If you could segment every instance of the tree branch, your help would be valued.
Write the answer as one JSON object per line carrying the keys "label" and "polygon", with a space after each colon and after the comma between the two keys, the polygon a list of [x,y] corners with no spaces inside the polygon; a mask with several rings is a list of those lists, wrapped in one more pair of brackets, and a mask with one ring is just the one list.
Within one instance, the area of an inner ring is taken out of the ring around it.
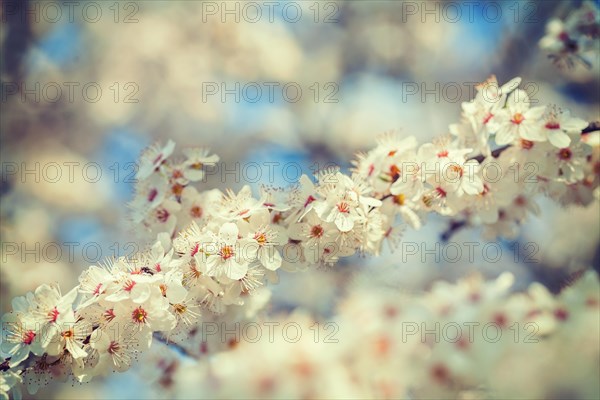
{"label": "tree branch", "polygon": [[[590,122],[588,126],[582,130],[581,134],[584,135],[596,131],[600,131],[600,121],[593,121],[595,122]],[[511,145],[505,145],[494,150],[491,154],[493,158],[498,158],[502,152],[511,147]],[[485,158],[485,156],[481,154],[476,156],[469,158],[469,160],[476,160],[481,164]]]}
{"label": "tree branch", "polygon": [[[467,225],[467,221],[465,220],[461,221],[451,220],[448,229],[441,234],[441,240],[445,241],[445,242],[449,240],[453,234]],[[591,133],[591,132],[600,131],[600,121],[593,121],[595,122],[590,122],[588,126],[582,130],[581,134],[583,135]],[[511,145],[506,145],[494,150],[491,154],[493,158],[498,158],[502,152],[511,147]],[[485,158],[482,154],[474,157],[470,158],[470,160],[477,160],[480,164]]]}
{"label": "tree branch", "polygon": [[600,131],[600,121],[596,121],[594,122],[590,122],[588,126],[582,130],[582,134],[586,134],[597,131]]}
{"label": "tree branch", "polygon": [[165,344],[178,353],[186,357],[197,360],[199,358],[197,354],[194,354],[184,347],[176,343],[170,341],[158,332],[153,332],[153,338],[158,341]]}
{"label": "tree branch", "polygon": [[[600,121],[594,121],[590,122],[588,126],[582,130],[581,134],[583,135],[591,133],[591,132],[600,131]],[[498,158],[503,152],[513,145],[505,145],[496,149],[491,152],[491,156],[494,158]],[[486,157],[482,154],[468,158],[468,160],[476,160],[480,163],[482,163]],[[378,200],[383,201],[394,196],[389,192]],[[456,221],[453,222],[456,223]]]}
{"label": "tree branch", "polygon": [[465,220],[458,221],[456,220],[451,220],[448,229],[442,233],[440,237],[442,241],[447,242],[454,234],[455,233],[467,225],[467,221]]}

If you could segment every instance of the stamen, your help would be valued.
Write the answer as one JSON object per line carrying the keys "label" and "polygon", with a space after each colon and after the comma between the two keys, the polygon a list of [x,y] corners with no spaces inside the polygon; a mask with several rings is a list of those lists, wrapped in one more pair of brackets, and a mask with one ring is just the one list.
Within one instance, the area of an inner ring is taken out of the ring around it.
{"label": "stamen", "polygon": [[48,315],[50,322],[56,322],[57,319],[59,314],[60,314],[56,307],[53,308],[48,314]]}
{"label": "stamen", "polygon": [[156,217],[159,222],[163,223],[167,222],[168,218],[169,218],[170,214],[166,209],[162,208],[156,210]]}
{"label": "stamen", "polygon": [[524,115],[521,113],[515,113],[512,118],[511,122],[518,125],[522,123],[525,119]]}
{"label": "stamen", "polygon": [[262,246],[267,243],[267,238],[264,232],[258,232],[254,235],[254,239]]}
{"label": "stamen", "polygon": [[154,188],[152,189],[151,189],[149,193],[147,198],[148,200],[148,202],[153,202],[154,200],[158,194],[158,190]]}
{"label": "stamen", "polygon": [[223,260],[226,260],[230,258],[235,254],[233,249],[232,246],[225,245],[227,246],[224,246],[220,249],[219,254]]}
{"label": "stamen", "polygon": [[36,336],[36,334],[34,331],[30,330],[25,332],[24,331],[22,339],[23,343],[27,345],[31,345],[34,340]]}
{"label": "stamen", "polygon": [[403,194],[400,194],[393,196],[393,202],[396,204],[401,206],[405,204],[405,195]]}
{"label": "stamen", "polygon": [[344,201],[338,203],[337,206],[338,211],[342,213],[349,213],[350,211],[350,207],[348,203]]}
{"label": "stamen", "polygon": [[569,160],[572,156],[572,151],[568,148],[562,148],[558,153],[558,155],[559,159],[564,160]]}
{"label": "stamen", "polygon": [[320,225],[316,225],[311,228],[310,234],[312,237],[319,238],[324,234],[324,228]]}
{"label": "stamen", "polygon": [[203,214],[203,211],[201,207],[197,206],[193,206],[190,210],[190,215],[194,218],[201,218]]}
{"label": "stamen", "polygon": [[146,322],[147,318],[147,313],[141,306],[137,308],[132,312],[132,318],[134,322],[141,324]]}

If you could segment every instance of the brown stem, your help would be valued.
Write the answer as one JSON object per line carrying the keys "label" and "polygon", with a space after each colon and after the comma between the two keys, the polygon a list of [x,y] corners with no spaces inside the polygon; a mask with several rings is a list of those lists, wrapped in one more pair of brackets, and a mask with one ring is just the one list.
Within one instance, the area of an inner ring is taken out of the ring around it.
{"label": "brown stem", "polygon": [[442,241],[446,242],[458,231],[467,225],[467,221],[465,220],[457,221],[455,220],[451,220],[448,229],[441,234],[441,239]]}
{"label": "brown stem", "polygon": [[[600,121],[593,121],[595,122],[590,122],[588,126],[582,130],[581,134],[584,135],[596,131],[600,131]],[[491,156],[494,158],[498,158],[503,152],[513,145],[505,145],[496,149],[491,152]],[[474,156],[467,160],[476,160],[480,163],[482,163],[486,157],[482,154]],[[379,200],[383,201],[388,198],[392,197],[394,196],[390,193],[381,197]]]}
{"label": "brown stem", "polygon": [[[491,152],[491,156],[494,158],[498,158],[502,152],[503,152],[512,146],[510,145],[505,145],[496,149]],[[477,163],[482,163],[486,157],[482,154],[469,158],[469,160],[476,160],[479,162]]]}
{"label": "brown stem", "polygon": [[582,130],[582,134],[587,134],[596,131],[600,131],[600,121],[596,121],[594,122],[590,122],[588,126]]}
{"label": "brown stem", "polygon": [[[593,121],[595,122],[590,122],[588,126],[582,130],[581,134],[584,135],[596,131],[600,131],[600,121]],[[511,145],[506,145],[501,147],[494,150],[491,154],[493,158],[498,158],[502,152],[511,147]],[[476,160],[481,164],[485,158],[485,156],[481,154],[470,158],[469,160]]]}
{"label": "brown stem", "polygon": [[176,351],[182,355],[183,355],[189,358],[195,359],[199,359],[198,355],[191,352],[186,348],[182,346],[181,345],[170,341],[159,333],[157,332],[156,332],[153,334],[153,338],[158,341],[163,343]]}
{"label": "brown stem", "polygon": [[[454,233],[468,225],[466,220],[459,221],[455,220],[451,220],[448,229],[441,234],[441,239],[444,241],[448,241]],[[581,134],[584,135],[596,131],[600,131],[600,121],[594,121],[590,122],[588,126],[582,130]],[[496,149],[491,152],[491,156],[494,158],[498,158],[503,152],[513,145],[505,145]],[[469,158],[469,160],[476,160],[480,163],[482,163],[486,157],[482,154]],[[383,201],[393,196],[390,192],[379,199],[379,200]]]}
{"label": "brown stem", "polygon": [[[448,241],[453,234],[467,225],[467,221],[465,220],[461,221],[451,220],[448,229],[442,233],[441,238],[444,241]],[[583,135],[591,133],[591,132],[600,131],[600,121],[593,121],[595,122],[590,122],[588,126],[582,130],[581,134]],[[494,150],[491,154],[493,158],[497,158],[503,152],[512,145],[506,145]],[[480,164],[485,158],[482,154],[469,159],[477,160]]]}
{"label": "brown stem", "polygon": [[394,196],[390,193],[385,195],[379,200],[382,201],[383,201],[388,198],[392,197]]}

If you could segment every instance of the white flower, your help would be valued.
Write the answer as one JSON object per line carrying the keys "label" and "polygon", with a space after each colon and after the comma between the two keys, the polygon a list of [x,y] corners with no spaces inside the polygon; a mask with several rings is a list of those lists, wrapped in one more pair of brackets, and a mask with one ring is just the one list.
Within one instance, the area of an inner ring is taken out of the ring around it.
{"label": "white flower", "polygon": [[270,211],[274,211],[277,213],[281,213],[287,211],[291,208],[290,201],[290,196],[292,195],[293,189],[291,192],[286,190],[280,187],[271,187],[262,185],[259,190],[260,190],[261,198],[264,199],[264,206]]}
{"label": "white flower", "polygon": [[183,281],[183,272],[177,269],[172,269],[165,273],[163,282],[159,286],[161,290],[162,295],[168,299],[171,304],[182,303],[184,302],[187,296],[188,292],[184,287],[182,283]]}
{"label": "white flower", "polygon": [[105,295],[109,286],[114,285],[112,278],[113,278],[107,269],[92,265],[80,275],[79,282],[79,292],[91,296],[88,300],[79,305],[80,308],[84,308],[97,301],[98,297]]}
{"label": "white flower", "polygon": [[154,175],[144,181],[140,181],[136,186],[136,190],[134,198],[128,205],[131,210],[132,219],[136,223],[142,222],[149,214],[153,210],[157,208],[165,199],[169,192],[168,183],[163,176]]}
{"label": "white flower", "polygon": [[483,183],[478,174],[479,168],[479,163],[475,160],[469,160],[464,163],[460,161],[452,161],[444,166],[444,171],[442,171],[443,186],[450,188],[460,197],[464,194],[473,195],[477,195],[483,191]]}
{"label": "white flower", "polygon": [[187,299],[176,302],[173,303],[170,308],[171,312],[175,315],[179,325],[179,321],[183,322],[187,326],[192,326],[200,317],[200,312],[196,311],[199,307],[193,299]]}
{"label": "white flower", "polygon": [[193,186],[186,186],[181,193],[181,210],[176,219],[182,224],[181,227],[187,226],[192,220],[202,225],[208,221],[211,217],[211,210],[215,208],[221,199],[221,192],[215,189],[208,191],[198,192]]}
{"label": "white flower", "polygon": [[152,175],[172,153],[175,147],[175,142],[170,139],[163,148],[158,143],[145,150],[140,159],[139,168],[136,177],[138,180],[142,180],[146,179]]}
{"label": "white flower", "polygon": [[463,113],[466,119],[470,123],[473,133],[486,143],[496,121],[496,115],[504,106],[508,95],[517,88],[521,81],[519,77],[513,79],[505,84],[500,86],[495,75],[491,75],[487,80],[476,86],[477,92],[476,97],[471,101],[462,104]]}
{"label": "white flower", "polygon": [[460,160],[464,159],[466,155],[473,150],[469,148],[458,148],[455,143],[451,142],[450,137],[446,136],[444,137],[440,137],[436,139],[431,143],[423,144],[419,149],[418,156],[421,161],[431,165],[433,165],[445,162],[449,160]]}
{"label": "white flower", "polygon": [[302,241],[306,247],[315,247],[323,248],[328,243],[334,241],[338,233],[336,227],[333,223],[322,220],[313,210],[307,214],[302,220],[303,221],[291,225],[289,229],[289,234],[291,239]]}
{"label": "white flower", "polygon": [[15,366],[19,364],[28,357],[30,352],[38,356],[43,354],[44,350],[42,342],[42,331],[39,324],[34,321],[29,314],[16,313],[14,312],[4,314],[1,321],[3,331],[3,340],[1,346],[1,351],[11,356],[10,365]]}
{"label": "white flower", "polygon": [[56,286],[52,286],[44,284],[38,287],[35,292],[34,302],[32,302],[32,316],[42,323],[42,325],[56,322],[59,317],[64,314],[72,311],[73,303],[77,295],[77,288],[73,289],[65,295],[61,295],[60,289]]}
{"label": "white flower", "polygon": [[485,156],[489,156],[491,152],[489,141],[489,133],[485,130],[476,131],[471,123],[464,119],[459,123],[450,125],[449,130],[450,134],[456,137],[457,144],[462,147],[471,148],[474,150],[469,154],[476,155],[475,154],[481,154]]}
{"label": "white flower", "polygon": [[302,175],[299,179],[298,184],[291,193],[290,204],[292,211],[287,219],[292,223],[297,222],[313,208],[313,203],[316,199],[317,194],[316,191],[316,187],[312,180],[307,175]]}
{"label": "white flower", "polygon": [[554,53],[558,53],[563,51],[565,44],[565,40],[569,37],[566,33],[564,24],[561,20],[557,19],[551,19],[546,25],[546,33],[544,37],[539,41],[539,46],[543,49]]}
{"label": "white flower", "polygon": [[119,372],[123,372],[129,369],[133,359],[137,352],[136,342],[135,338],[123,330],[119,333],[117,329],[114,330],[104,329],[99,329],[95,331],[90,340],[90,347],[96,351],[97,363],[92,374],[105,374],[113,369]]}
{"label": "white flower", "polygon": [[400,164],[393,164],[393,169],[396,176],[388,191],[393,195],[403,195],[407,198],[413,200],[420,198],[424,191],[425,172],[423,171],[426,164],[421,159],[414,150],[405,154]]}
{"label": "white flower", "polygon": [[287,243],[287,236],[283,230],[278,226],[274,225],[270,225],[270,213],[265,209],[252,215],[247,222],[243,221],[239,222],[240,228],[240,234],[247,237],[250,243],[256,244],[257,249],[257,260],[267,269],[273,271],[277,270],[281,266],[282,260],[281,253],[274,247],[280,245]]}
{"label": "white flower", "polygon": [[209,156],[209,149],[205,148],[188,148],[183,150],[183,152],[187,158],[183,165],[183,176],[191,182],[201,181],[204,177],[205,173],[203,169],[206,166],[214,166],[219,160],[219,156],[214,154]]}
{"label": "white flower", "polygon": [[130,302],[120,302],[115,304],[114,313],[118,316],[119,320],[124,321],[124,327],[134,326],[134,332],[140,332],[146,340],[151,341],[151,332],[158,331],[171,331],[175,326],[177,321],[174,315],[169,312],[169,303],[167,299],[161,295],[157,296],[151,296],[145,303],[137,304]]}
{"label": "white flower", "polygon": [[177,224],[177,213],[181,210],[181,206],[178,202],[168,199],[163,201],[160,205],[150,212],[150,214],[143,220],[144,224],[150,231],[158,233],[159,232],[166,232],[170,234],[173,232]]}
{"label": "white flower", "polygon": [[[402,193],[390,196],[390,201],[384,203],[381,209],[381,214],[387,215],[391,213],[400,215],[405,222],[415,229],[419,229],[422,225],[421,220],[416,211],[418,209],[418,205]],[[387,235],[391,234],[393,229],[390,226],[390,231]],[[388,209],[392,211],[388,213]]]}
{"label": "white flower", "polygon": [[132,273],[128,274],[124,274],[120,277],[119,277],[117,290],[105,297],[106,301],[113,302],[120,302],[125,300],[129,300],[135,303],[140,304],[145,302],[154,294],[159,290],[158,283],[161,277],[138,273]]}
{"label": "white flower", "polygon": [[587,163],[587,158],[592,152],[591,147],[582,141],[579,136],[574,136],[570,146],[559,149],[554,149],[554,162],[549,163],[547,167],[549,170],[550,176],[562,182],[573,183],[580,181],[584,178],[584,173]]}
{"label": "white flower", "polygon": [[92,328],[88,321],[78,318],[73,311],[60,316],[56,322],[51,324],[50,329],[45,334],[46,337],[44,345],[49,355],[60,355],[64,349],[69,352],[73,359],[77,360],[77,362],[81,362],[81,359],[87,356],[87,352],[83,348],[83,341],[92,333]]}
{"label": "white flower", "polygon": [[256,259],[256,255],[258,248],[247,240],[238,240],[239,228],[233,223],[226,223],[221,226],[217,236],[210,231],[206,238],[201,244],[204,251],[202,253],[206,268],[205,273],[209,276],[221,277],[223,276],[233,280],[241,279],[245,276],[248,269],[249,264]]}
{"label": "white flower", "polygon": [[582,130],[587,127],[588,123],[581,119],[571,117],[569,111],[561,112],[554,109],[549,112],[545,119],[543,127],[543,132],[552,145],[558,148],[565,148],[569,146],[571,142],[571,138],[568,134],[576,135],[580,135]]}
{"label": "white flower", "polygon": [[[520,189],[518,185],[511,181],[510,175],[498,178],[493,175],[491,167],[488,173],[482,174],[483,189],[480,193],[474,196],[469,196],[470,207],[473,217],[477,217],[485,224],[491,224],[498,221],[500,210],[510,204],[517,195]],[[492,158],[487,158],[482,164],[482,169],[485,169],[487,164],[498,162]],[[500,170],[506,169],[505,165],[499,164]]]}
{"label": "white flower", "polygon": [[222,195],[221,203],[216,206],[215,215],[220,217],[228,221],[238,221],[249,217],[254,213],[263,208],[264,199],[260,199],[258,200],[252,197],[252,192],[250,186],[246,185],[236,194],[231,190],[227,190],[226,195]]}
{"label": "white flower", "polygon": [[380,207],[381,201],[364,195],[368,193],[368,188],[354,181],[349,177],[336,171],[334,172],[324,172],[319,175],[319,186],[318,191],[323,199],[315,200],[313,204],[313,208],[319,217],[328,222],[333,222],[341,232],[346,232],[352,230],[355,221],[357,217],[357,208],[362,207]]}
{"label": "white flower", "polygon": [[142,254],[137,263],[147,268],[154,273],[159,273],[165,271],[169,271],[172,267],[172,262],[174,251],[174,249],[172,249],[167,252],[165,252],[162,241],[156,241],[149,252]]}
{"label": "white flower", "polygon": [[520,138],[532,141],[541,141],[545,140],[541,127],[540,120],[546,110],[544,106],[530,108],[531,101],[525,91],[517,89],[508,96],[506,108],[498,111],[494,124],[496,132],[496,142],[499,146],[511,143]]}

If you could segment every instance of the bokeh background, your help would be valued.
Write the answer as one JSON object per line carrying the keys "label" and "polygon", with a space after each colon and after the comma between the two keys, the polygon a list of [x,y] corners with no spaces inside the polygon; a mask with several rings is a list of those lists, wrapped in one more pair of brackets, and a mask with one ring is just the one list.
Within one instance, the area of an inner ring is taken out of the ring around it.
{"label": "bokeh background", "polygon": [[[293,162],[309,173],[312,166],[334,163],[346,169],[355,152],[373,147],[376,135],[392,129],[423,141],[448,133],[448,125],[460,119],[460,103],[473,97],[473,85],[494,73],[501,83],[520,75],[528,92],[542,104],[558,104],[585,120],[600,120],[599,59],[591,67],[557,68],[537,46],[549,18],[566,16],[580,1],[513,1],[475,2],[472,12],[462,3],[382,1],[315,1],[273,2],[272,11],[259,0],[260,16],[255,6],[244,2],[160,1],[80,2],[72,9],[60,1],[2,1],[1,130],[1,312],[7,312],[12,298],[47,282],[57,282],[65,289],[74,285],[81,270],[101,258],[130,254],[135,247],[145,247],[148,239],[128,220],[126,202],[132,198],[134,164],[142,149],[156,141],[176,140],[178,147],[207,145],[227,163]],[[587,208],[565,208],[541,199],[542,217],[530,219],[517,241],[500,241],[509,254],[513,246],[534,241],[540,247],[532,263],[514,262],[512,257],[503,257],[501,262],[447,263],[413,258],[403,262],[387,249],[380,258],[353,258],[334,270],[283,275],[274,290],[273,311],[302,307],[320,316],[330,314],[344,285],[358,275],[376,282],[382,265],[397,265],[394,275],[384,277],[388,284],[411,289],[425,288],[435,279],[453,279],[477,268],[491,278],[508,269],[516,274],[518,288],[538,279],[551,287],[572,271],[599,263],[600,220],[596,202]],[[132,372],[83,386],[57,385],[44,390],[44,396],[83,398],[136,398],[155,395],[143,376]],[[261,182],[245,182],[242,175],[208,179],[205,188],[240,188],[244,183],[289,185],[279,169],[270,183],[264,168]],[[406,230],[404,240],[434,245],[446,222],[431,218],[421,231]],[[482,240],[477,229],[458,233],[454,241]],[[222,93],[237,86],[237,95]],[[268,85],[274,85],[273,97],[268,96]]]}

